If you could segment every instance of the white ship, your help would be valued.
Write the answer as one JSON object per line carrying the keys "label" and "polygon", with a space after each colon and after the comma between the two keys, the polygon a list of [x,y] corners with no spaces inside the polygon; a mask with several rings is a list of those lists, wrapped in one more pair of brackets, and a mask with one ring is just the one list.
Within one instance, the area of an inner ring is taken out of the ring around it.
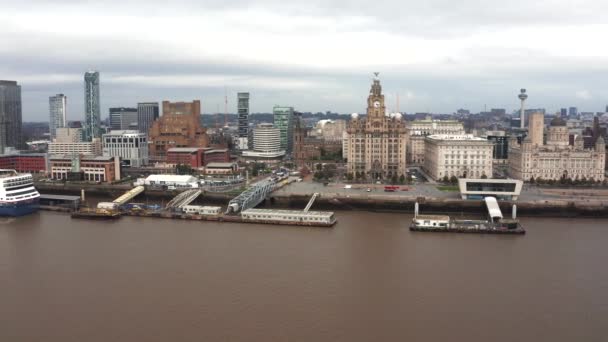
{"label": "white ship", "polygon": [[0,216],[22,216],[30,214],[38,210],[39,206],[39,199],[40,195],[33,185],[33,178],[31,174],[24,173],[22,174],[18,173],[14,170],[6,169],[0,169]]}

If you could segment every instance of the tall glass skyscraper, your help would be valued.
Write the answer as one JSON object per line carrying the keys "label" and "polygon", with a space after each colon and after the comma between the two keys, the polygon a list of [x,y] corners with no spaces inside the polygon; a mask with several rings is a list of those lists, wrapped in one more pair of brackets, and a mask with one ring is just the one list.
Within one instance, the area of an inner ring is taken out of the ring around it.
{"label": "tall glass skyscraper", "polygon": [[138,103],[137,112],[138,118],[137,116],[138,128],[139,132],[144,133],[148,135],[150,128],[155,120],[159,118],[159,102],[146,102],[144,103]]}
{"label": "tall glass skyscraper", "polygon": [[98,71],[89,71],[84,74],[85,86],[85,120],[83,130],[83,141],[92,141],[93,138],[101,138],[100,123],[100,76]]}
{"label": "tall glass skyscraper", "polygon": [[292,153],[293,139],[293,119],[294,111],[293,107],[288,107],[274,106],[273,109],[274,126],[280,130],[281,134],[281,149],[286,151],[288,153]]}
{"label": "tall glass skyscraper", "polygon": [[238,106],[238,130],[239,146],[238,146],[240,150],[248,150],[249,129],[248,125],[249,105],[249,92],[240,92],[237,94]]}
{"label": "tall glass skyscraper", "polygon": [[6,147],[13,147],[17,148],[21,147],[22,141],[22,115],[21,92],[21,86],[15,81],[10,81],[0,80],[0,154],[4,153]]}
{"label": "tall glass skyscraper", "polygon": [[57,94],[57,95],[49,97],[49,111],[50,115],[49,122],[49,129],[51,141],[56,138],[57,134],[56,132],[57,128],[61,128],[66,127],[67,123],[66,115],[67,113],[67,97],[63,94]]}

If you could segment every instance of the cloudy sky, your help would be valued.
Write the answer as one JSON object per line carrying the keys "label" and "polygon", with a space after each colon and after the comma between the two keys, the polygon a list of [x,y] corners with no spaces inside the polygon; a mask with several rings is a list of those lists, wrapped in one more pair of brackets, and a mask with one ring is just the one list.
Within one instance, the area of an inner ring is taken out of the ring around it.
{"label": "cloudy sky", "polygon": [[608,0],[512,0],[508,1],[450,0],[262,0],[256,1],[196,0],[115,0],[93,1],[61,0],[0,0],[0,79],[17,80],[22,86],[24,121],[47,121],[49,95],[65,93],[69,100],[68,117],[72,121],[83,117],[83,73],[90,68],[101,71],[102,115],[107,116],[107,107],[135,106],[138,101],[188,100],[201,99],[204,113],[224,112],[224,92],[228,93],[228,110],[234,113],[237,91],[250,91],[252,112],[269,112],[274,104],[291,105],[302,111],[335,111],[344,113],[364,111],[372,73],[378,70],[391,111],[396,109],[396,98],[399,93],[401,111],[446,113],[461,108],[480,111],[486,108],[518,108],[517,93],[522,86],[528,89],[530,107],[544,107],[552,112],[564,106],[576,106],[585,111],[603,111],[608,103],[608,20]]}

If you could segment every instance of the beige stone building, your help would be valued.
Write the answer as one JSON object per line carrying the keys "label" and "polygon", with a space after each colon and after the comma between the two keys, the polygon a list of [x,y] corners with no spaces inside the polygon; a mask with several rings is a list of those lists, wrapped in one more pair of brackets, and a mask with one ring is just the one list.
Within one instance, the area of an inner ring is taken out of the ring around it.
{"label": "beige stone building", "polygon": [[604,139],[598,138],[594,147],[590,149],[585,149],[580,135],[575,138],[574,145],[569,145],[569,131],[565,121],[559,117],[552,120],[548,131],[546,144],[537,145],[533,144],[532,134],[528,135],[520,145],[514,138],[509,143],[509,176],[513,178],[528,181],[532,179],[555,180],[565,179],[580,180],[585,179],[599,181],[603,181],[605,177],[604,172],[606,160],[606,148]]}
{"label": "beige stone building", "polygon": [[386,115],[385,100],[379,80],[376,73],[368,98],[367,117],[362,119],[354,113],[347,127],[348,138],[347,165],[347,172],[355,177],[359,176],[369,180],[388,179],[406,174],[406,149],[407,137],[405,124],[401,114]]}
{"label": "beige stone building", "polygon": [[460,135],[465,134],[464,126],[461,122],[454,120],[433,120],[429,118],[425,120],[417,120],[406,123],[408,136],[407,149],[407,163],[410,164],[423,165],[425,158],[425,137],[431,135]]}
{"label": "beige stone building", "polygon": [[530,115],[528,129],[531,142],[533,146],[542,146],[544,142],[544,113],[537,112]]}
{"label": "beige stone building", "polygon": [[468,135],[430,135],[425,138],[425,158],[423,168],[430,177],[436,180],[446,177],[450,178],[453,176],[460,178],[492,178],[492,172],[493,158],[492,154],[493,148],[493,143],[485,139]]}

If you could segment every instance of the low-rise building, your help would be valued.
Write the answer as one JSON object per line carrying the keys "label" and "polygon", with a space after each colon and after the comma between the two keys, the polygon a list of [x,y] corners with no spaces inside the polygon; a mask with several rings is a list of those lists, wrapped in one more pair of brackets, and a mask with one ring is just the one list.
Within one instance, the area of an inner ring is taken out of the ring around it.
{"label": "low-rise building", "polygon": [[196,169],[206,166],[207,164],[216,162],[223,163],[228,163],[230,160],[230,155],[228,149],[198,148],[192,148],[183,147],[179,148],[172,148],[167,151],[167,163],[175,165],[189,165],[191,168]]}
{"label": "low-rise building", "polygon": [[[53,142],[48,144],[48,155],[83,155],[98,156],[102,154],[102,147],[100,139],[96,138],[89,142]],[[60,129],[57,130],[59,133]]]}
{"label": "low-rise building", "polygon": [[57,155],[49,157],[49,173],[52,179],[59,180],[74,180],[100,182],[113,182],[121,179],[120,168],[120,158],[107,156],[92,156],[64,155],[60,156]]}
{"label": "low-rise building", "polygon": [[487,177],[492,178],[493,162],[492,154],[493,150],[493,144],[486,139],[475,137],[471,135],[430,135],[425,138],[425,152],[426,156],[423,168],[435,180],[441,179],[445,177],[480,178]]}
{"label": "low-rise building", "polygon": [[137,131],[129,130],[118,130],[107,133],[102,136],[103,155],[106,156],[120,157],[122,161],[126,166],[135,167],[140,167],[148,164],[148,145],[146,135]]}
{"label": "low-rise building", "polygon": [[209,163],[205,166],[203,171],[205,175],[230,175],[237,174],[239,170],[237,163],[218,163],[212,162],[214,163]]}
{"label": "low-rise building", "polygon": [[135,185],[141,185],[157,187],[169,187],[169,186],[177,188],[199,188],[199,179],[191,175],[160,174],[158,175],[151,175],[144,179],[141,179],[136,182]]}
{"label": "low-rise building", "polygon": [[511,179],[477,179],[459,178],[458,182],[460,193],[462,199],[471,199],[480,200],[489,196],[494,197],[500,200],[517,200],[521,192],[523,185],[523,181]]}
{"label": "low-rise building", "polygon": [[31,173],[43,173],[47,171],[47,165],[48,163],[47,154],[43,153],[29,153],[27,154],[10,154],[0,155],[0,169],[13,169],[18,172]]}

